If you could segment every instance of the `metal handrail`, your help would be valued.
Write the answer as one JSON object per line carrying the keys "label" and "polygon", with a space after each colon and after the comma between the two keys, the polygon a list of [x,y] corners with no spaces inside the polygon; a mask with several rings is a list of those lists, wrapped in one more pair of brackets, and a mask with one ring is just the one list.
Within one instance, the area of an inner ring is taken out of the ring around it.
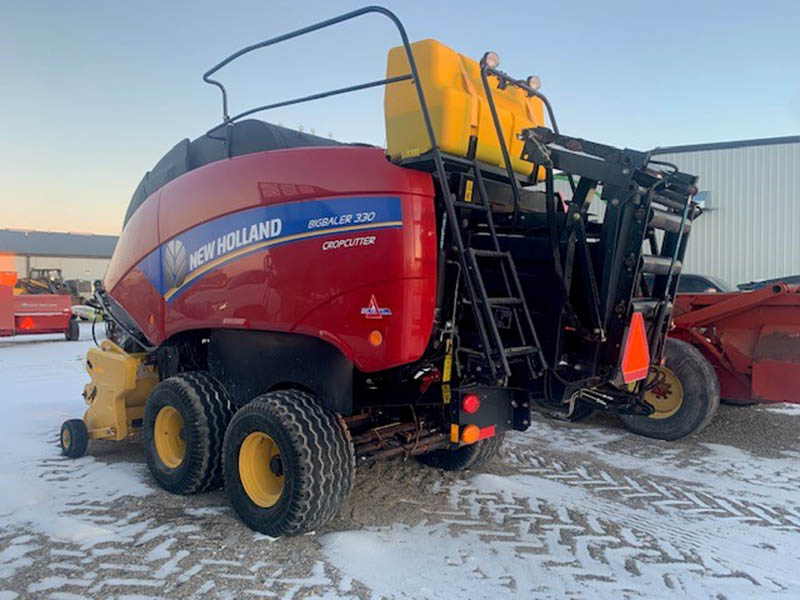
{"label": "metal handrail", "polygon": [[[318,99],[329,96],[386,84],[413,78],[431,148],[431,152],[435,167],[435,173],[448,222],[463,271],[471,272],[466,256],[466,251],[459,227],[459,221],[450,194],[448,178],[419,75],[409,40],[404,27],[398,17],[391,11],[383,7],[373,5],[352,11],[326,20],[246,47],[232,54],[204,73],[202,77],[204,81],[219,88],[222,94],[223,122],[208,131],[207,135],[223,126],[227,125],[225,142],[229,150],[232,123],[235,119],[254,112]],[[380,14],[392,21],[399,33],[410,68],[410,74],[396,78],[389,78],[321,93],[251,109],[232,118],[228,115],[228,97],[226,88],[221,82],[210,77],[215,73],[238,58],[253,51],[270,46],[338,24],[371,13]],[[464,279],[468,295],[473,307],[477,307],[478,292],[473,277],[469,276]],[[488,357],[490,345],[484,323],[476,309],[476,318],[479,322],[480,335]],[[490,357],[490,365],[494,368]]]}
{"label": "metal handrail", "polygon": [[[223,122],[208,131],[213,131],[242,117],[261,111],[319,99],[331,96],[388,84],[411,79],[415,82],[424,118],[431,143],[435,146],[435,135],[416,65],[405,29],[398,17],[392,11],[380,6],[368,6],[248,46],[230,55],[205,72],[202,77],[205,82],[220,89],[222,96],[222,104]],[[226,87],[218,80],[210,77],[218,71],[235,60],[253,51],[264,48],[332,26],[371,13],[379,14],[388,18],[395,25],[402,41],[409,64],[411,72],[406,75],[378,80],[319,93],[253,108],[231,117],[228,111],[228,93]]]}
{"label": "metal handrail", "polygon": [[[556,135],[560,134],[554,111],[548,98],[544,94],[528,85],[527,81],[515,79],[504,72],[483,63],[481,67],[481,75],[484,89],[493,119],[496,131],[509,175],[513,179],[513,171],[504,138],[492,91],[488,81],[488,76],[492,75],[498,78],[503,85],[508,84],[523,90],[531,96],[539,98],[545,106],[553,131]],[[571,173],[567,175],[572,192],[576,192],[576,185]],[[519,194],[515,192],[515,197]]]}

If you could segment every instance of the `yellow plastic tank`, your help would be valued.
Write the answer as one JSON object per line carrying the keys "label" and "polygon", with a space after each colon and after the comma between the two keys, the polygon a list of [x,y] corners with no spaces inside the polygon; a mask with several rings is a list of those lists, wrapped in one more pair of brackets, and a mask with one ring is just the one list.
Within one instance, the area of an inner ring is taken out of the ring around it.
{"label": "yellow plastic tank", "polygon": [[[425,39],[411,45],[430,112],[437,141],[442,152],[459,156],[467,156],[470,137],[475,135],[478,141],[476,157],[479,161],[504,168],[502,153],[483,86],[478,62],[453,50],[433,39]],[[388,153],[393,160],[417,156],[430,151],[431,147],[413,81],[408,80],[387,85],[385,93],[385,116]],[[516,136],[525,128],[544,125],[542,101],[511,85],[504,90],[496,89],[496,78],[490,77],[495,102],[514,171],[528,176],[533,170],[532,163],[520,159],[523,143]],[[400,46],[391,49],[388,56],[387,78],[411,73],[404,47]]]}

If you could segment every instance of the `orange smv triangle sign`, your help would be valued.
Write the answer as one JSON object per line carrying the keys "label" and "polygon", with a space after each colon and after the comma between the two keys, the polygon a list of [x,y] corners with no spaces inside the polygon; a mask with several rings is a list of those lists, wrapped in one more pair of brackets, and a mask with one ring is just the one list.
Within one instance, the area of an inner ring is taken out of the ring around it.
{"label": "orange smv triangle sign", "polygon": [[648,342],[643,317],[640,312],[634,312],[629,326],[625,342],[621,367],[622,367],[623,381],[629,383],[643,379],[647,376],[650,364],[650,355]]}

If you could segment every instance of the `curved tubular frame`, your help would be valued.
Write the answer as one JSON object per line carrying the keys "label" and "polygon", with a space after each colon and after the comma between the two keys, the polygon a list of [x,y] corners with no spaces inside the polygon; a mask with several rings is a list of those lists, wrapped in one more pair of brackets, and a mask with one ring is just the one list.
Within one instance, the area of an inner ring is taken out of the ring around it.
{"label": "curved tubular frame", "polygon": [[[391,11],[383,7],[373,5],[352,11],[269,39],[243,48],[224,59],[203,74],[204,81],[219,88],[222,94],[223,122],[209,130],[207,135],[223,126],[229,126],[237,119],[260,111],[299,103],[410,79],[414,82],[429,139],[436,168],[436,172],[443,197],[448,195],[446,171],[442,159],[416,64],[405,28],[399,18]],[[230,117],[228,113],[228,95],[225,86],[211,76],[230,63],[248,53],[323,29],[368,14],[378,14],[387,18],[395,25],[402,42],[410,68],[410,74],[337,89],[254,108]],[[448,208],[448,217],[452,223],[456,223],[456,215],[449,202],[444,202]],[[226,133],[226,145],[230,148],[229,138],[230,126]],[[462,253],[464,248],[458,248]]]}
{"label": "curved tubular frame", "polygon": [[[458,217],[450,197],[447,174],[434,129],[416,64],[405,28],[397,16],[391,11],[383,7],[373,5],[352,11],[326,20],[246,47],[232,54],[204,73],[202,80],[221,89],[223,105],[223,122],[210,130],[208,134],[226,125],[226,145],[230,149],[230,129],[234,120],[258,111],[312,100],[409,79],[414,81],[426,129],[431,146],[431,152],[435,167],[435,173],[449,227],[453,234],[453,241],[456,247],[462,269],[466,271],[471,268],[466,259],[466,252],[463,240],[459,230]],[[374,13],[386,17],[395,25],[402,42],[410,68],[411,74],[333,90],[295,99],[262,106],[241,113],[232,118],[228,114],[228,102],[227,91],[223,84],[211,76],[228,64],[245,54],[329,27],[365,15]],[[466,277],[465,286],[473,306],[477,306],[478,292],[472,277]],[[484,346],[488,348],[489,344],[484,328],[480,328],[483,339]]]}
{"label": "curved tubular frame", "polygon": [[[514,223],[517,219],[519,206],[519,191],[513,176],[513,171],[498,115],[491,87],[488,80],[489,74],[497,77],[503,86],[510,84],[541,100],[545,106],[553,131],[556,135],[560,133],[552,106],[549,100],[545,95],[529,86],[526,81],[514,79],[507,74],[482,62],[481,67],[481,75],[484,89],[497,133],[501,149],[509,176],[512,180],[512,188],[515,200],[515,208]],[[572,174],[568,174],[568,178],[572,192],[576,192],[576,186]]]}
{"label": "curved tubular frame", "polygon": [[[405,29],[398,17],[392,11],[380,6],[368,6],[320,22],[306,27],[295,30],[243,48],[222,60],[203,74],[203,81],[220,89],[222,96],[223,122],[208,131],[213,131],[242,117],[261,111],[319,99],[331,96],[412,79],[415,83],[428,134],[434,148],[438,148],[435,142],[435,135],[414,59]],[[218,71],[235,60],[251,52],[320,30],[364,15],[373,13],[382,15],[390,20],[397,29],[404,47],[410,67],[411,74],[373,81],[261,106],[243,112],[231,117],[228,112],[228,96],[227,89],[219,80],[210,78]]]}

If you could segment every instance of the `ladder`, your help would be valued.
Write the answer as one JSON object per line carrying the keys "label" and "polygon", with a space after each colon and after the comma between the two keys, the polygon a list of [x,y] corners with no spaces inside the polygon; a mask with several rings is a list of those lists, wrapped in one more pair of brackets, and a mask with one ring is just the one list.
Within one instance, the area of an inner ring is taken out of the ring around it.
{"label": "ladder", "polygon": [[[480,164],[473,157],[466,172],[462,176],[462,183],[458,194],[448,194],[445,200],[447,212],[456,216],[450,219],[454,250],[458,253],[463,272],[463,279],[467,294],[462,303],[470,306],[482,348],[460,347],[460,351],[473,356],[482,356],[482,363],[488,367],[488,373],[478,368],[478,374],[485,373],[489,382],[494,384],[511,376],[513,364],[521,364],[528,372],[528,376],[535,378],[540,376],[547,366],[522,288],[513,258],[509,252],[503,250],[499,241]],[[489,248],[472,248],[473,232],[483,224],[489,239]],[[486,276],[491,272],[500,274],[502,283],[498,295],[489,296]],[[504,335],[501,330],[510,332]]]}

